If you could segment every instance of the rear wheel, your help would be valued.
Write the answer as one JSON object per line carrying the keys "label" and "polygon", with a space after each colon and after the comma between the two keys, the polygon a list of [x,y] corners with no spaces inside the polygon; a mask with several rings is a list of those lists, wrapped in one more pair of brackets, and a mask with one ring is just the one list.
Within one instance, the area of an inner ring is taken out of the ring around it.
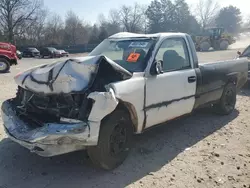
{"label": "rear wheel", "polygon": [[5,59],[4,58],[0,58],[0,73],[5,73],[9,71],[10,70],[10,66],[9,62]]}
{"label": "rear wheel", "polygon": [[229,46],[229,42],[225,40],[224,40],[220,42],[220,50],[227,50]]}
{"label": "rear wheel", "polygon": [[116,110],[110,115],[105,119],[103,121],[101,125],[98,144],[97,146],[87,148],[88,154],[94,165],[100,168],[107,170],[111,170],[117,167],[122,164],[127,157],[131,148],[133,132],[132,124],[130,120],[130,117],[126,111],[120,110]]}
{"label": "rear wheel", "polygon": [[215,112],[222,115],[227,115],[231,113],[232,113],[235,108],[236,102],[236,96],[237,94],[236,89],[236,85],[234,83],[230,83],[225,86],[222,96],[220,100],[217,104],[214,105]]}
{"label": "rear wheel", "polygon": [[211,46],[209,42],[205,41],[201,43],[200,46],[201,51],[208,51],[209,50]]}

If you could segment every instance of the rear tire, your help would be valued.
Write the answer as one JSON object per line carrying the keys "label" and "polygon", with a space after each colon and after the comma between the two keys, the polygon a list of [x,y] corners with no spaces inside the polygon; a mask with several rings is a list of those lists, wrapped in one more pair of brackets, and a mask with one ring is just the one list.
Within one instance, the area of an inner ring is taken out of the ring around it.
{"label": "rear tire", "polygon": [[5,60],[7,59],[1,58],[0,59],[0,73],[5,73],[9,71],[10,69],[10,65],[9,61]]}
{"label": "rear tire", "polygon": [[225,40],[224,40],[220,42],[220,50],[227,50],[229,46],[229,42]]}
{"label": "rear tire", "polygon": [[218,103],[214,105],[215,112],[218,114],[223,115],[228,115],[234,111],[236,103],[236,98],[237,92],[236,85],[233,83],[228,83],[225,87],[221,98],[219,102]]}
{"label": "rear tire", "polygon": [[208,51],[209,50],[211,46],[209,42],[205,41],[201,43],[200,46],[201,51]]}
{"label": "rear tire", "polygon": [[129,114],[123,110],[116,110],[110,115],[102,121],[99,136],[98,144],[99,145],[87,148],[87,152],[91,160],[96,167],[101,168],[105,170],[111,170],[116,168],[122,164],[125,160],[130,152],[133,134],[133,129]]}

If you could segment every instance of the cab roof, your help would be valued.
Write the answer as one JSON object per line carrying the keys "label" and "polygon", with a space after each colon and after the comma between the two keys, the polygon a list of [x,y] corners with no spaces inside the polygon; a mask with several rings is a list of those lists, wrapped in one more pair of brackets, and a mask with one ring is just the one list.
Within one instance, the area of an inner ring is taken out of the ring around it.
{"label": "cab roof", "polygon": [[119,32],[121,33],[117,33],[109,37],[110,39],[114,38],[112,39],[123,38],[160,38],[170,36],[183,36],[181,37],[188,35],[184,33],[180,33],[174,32],[176,33],[170,32],[159,33],[151,34],[142,34],[126,32]]}

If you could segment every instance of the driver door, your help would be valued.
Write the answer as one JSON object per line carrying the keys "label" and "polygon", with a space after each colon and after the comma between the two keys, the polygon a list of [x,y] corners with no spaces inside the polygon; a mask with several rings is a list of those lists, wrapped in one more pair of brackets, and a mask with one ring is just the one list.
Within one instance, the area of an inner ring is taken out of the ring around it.
{"label": "driver door", "polygon": [[189,113],[192,112],[194,105],[195,101],[196,85],[196,75],[195,71],[192,67],[188,52],[186,40],[183,38],[177,37],[179,38],[171,38],[165,39],[161,45],[155,58],[156,61],[163,60],[163,73],[155,76],[148,76],[146,79],[146,102],[145,106],[146,116],[146,128],[153,126]]}

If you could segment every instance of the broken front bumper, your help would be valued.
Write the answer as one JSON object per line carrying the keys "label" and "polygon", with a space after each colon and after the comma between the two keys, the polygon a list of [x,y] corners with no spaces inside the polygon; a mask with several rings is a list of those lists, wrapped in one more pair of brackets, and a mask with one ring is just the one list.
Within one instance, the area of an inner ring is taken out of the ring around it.
{"label": "broken front bumper", "polygon": [[[86,146],[95,145],[97,144],[97,134],[90,136],[91,134],[89,125],[89,122],[84,122],[75,120],[71,121],[62,121],[59,123],[45,123],[44,126],[39,127],[35,127],[27,123],[17,116],[15,109],[12,104],[12,100],[8,100],[2,103],[2,117],[5,130],[10,139],[29,149],[32,152],[34,152],[41,156],[46,156],[46,157],[58,155],[84,149]],[[91,124],[92,128],[96,125],[95,124]],[[97,123],[96,127],[100,127]]]}

